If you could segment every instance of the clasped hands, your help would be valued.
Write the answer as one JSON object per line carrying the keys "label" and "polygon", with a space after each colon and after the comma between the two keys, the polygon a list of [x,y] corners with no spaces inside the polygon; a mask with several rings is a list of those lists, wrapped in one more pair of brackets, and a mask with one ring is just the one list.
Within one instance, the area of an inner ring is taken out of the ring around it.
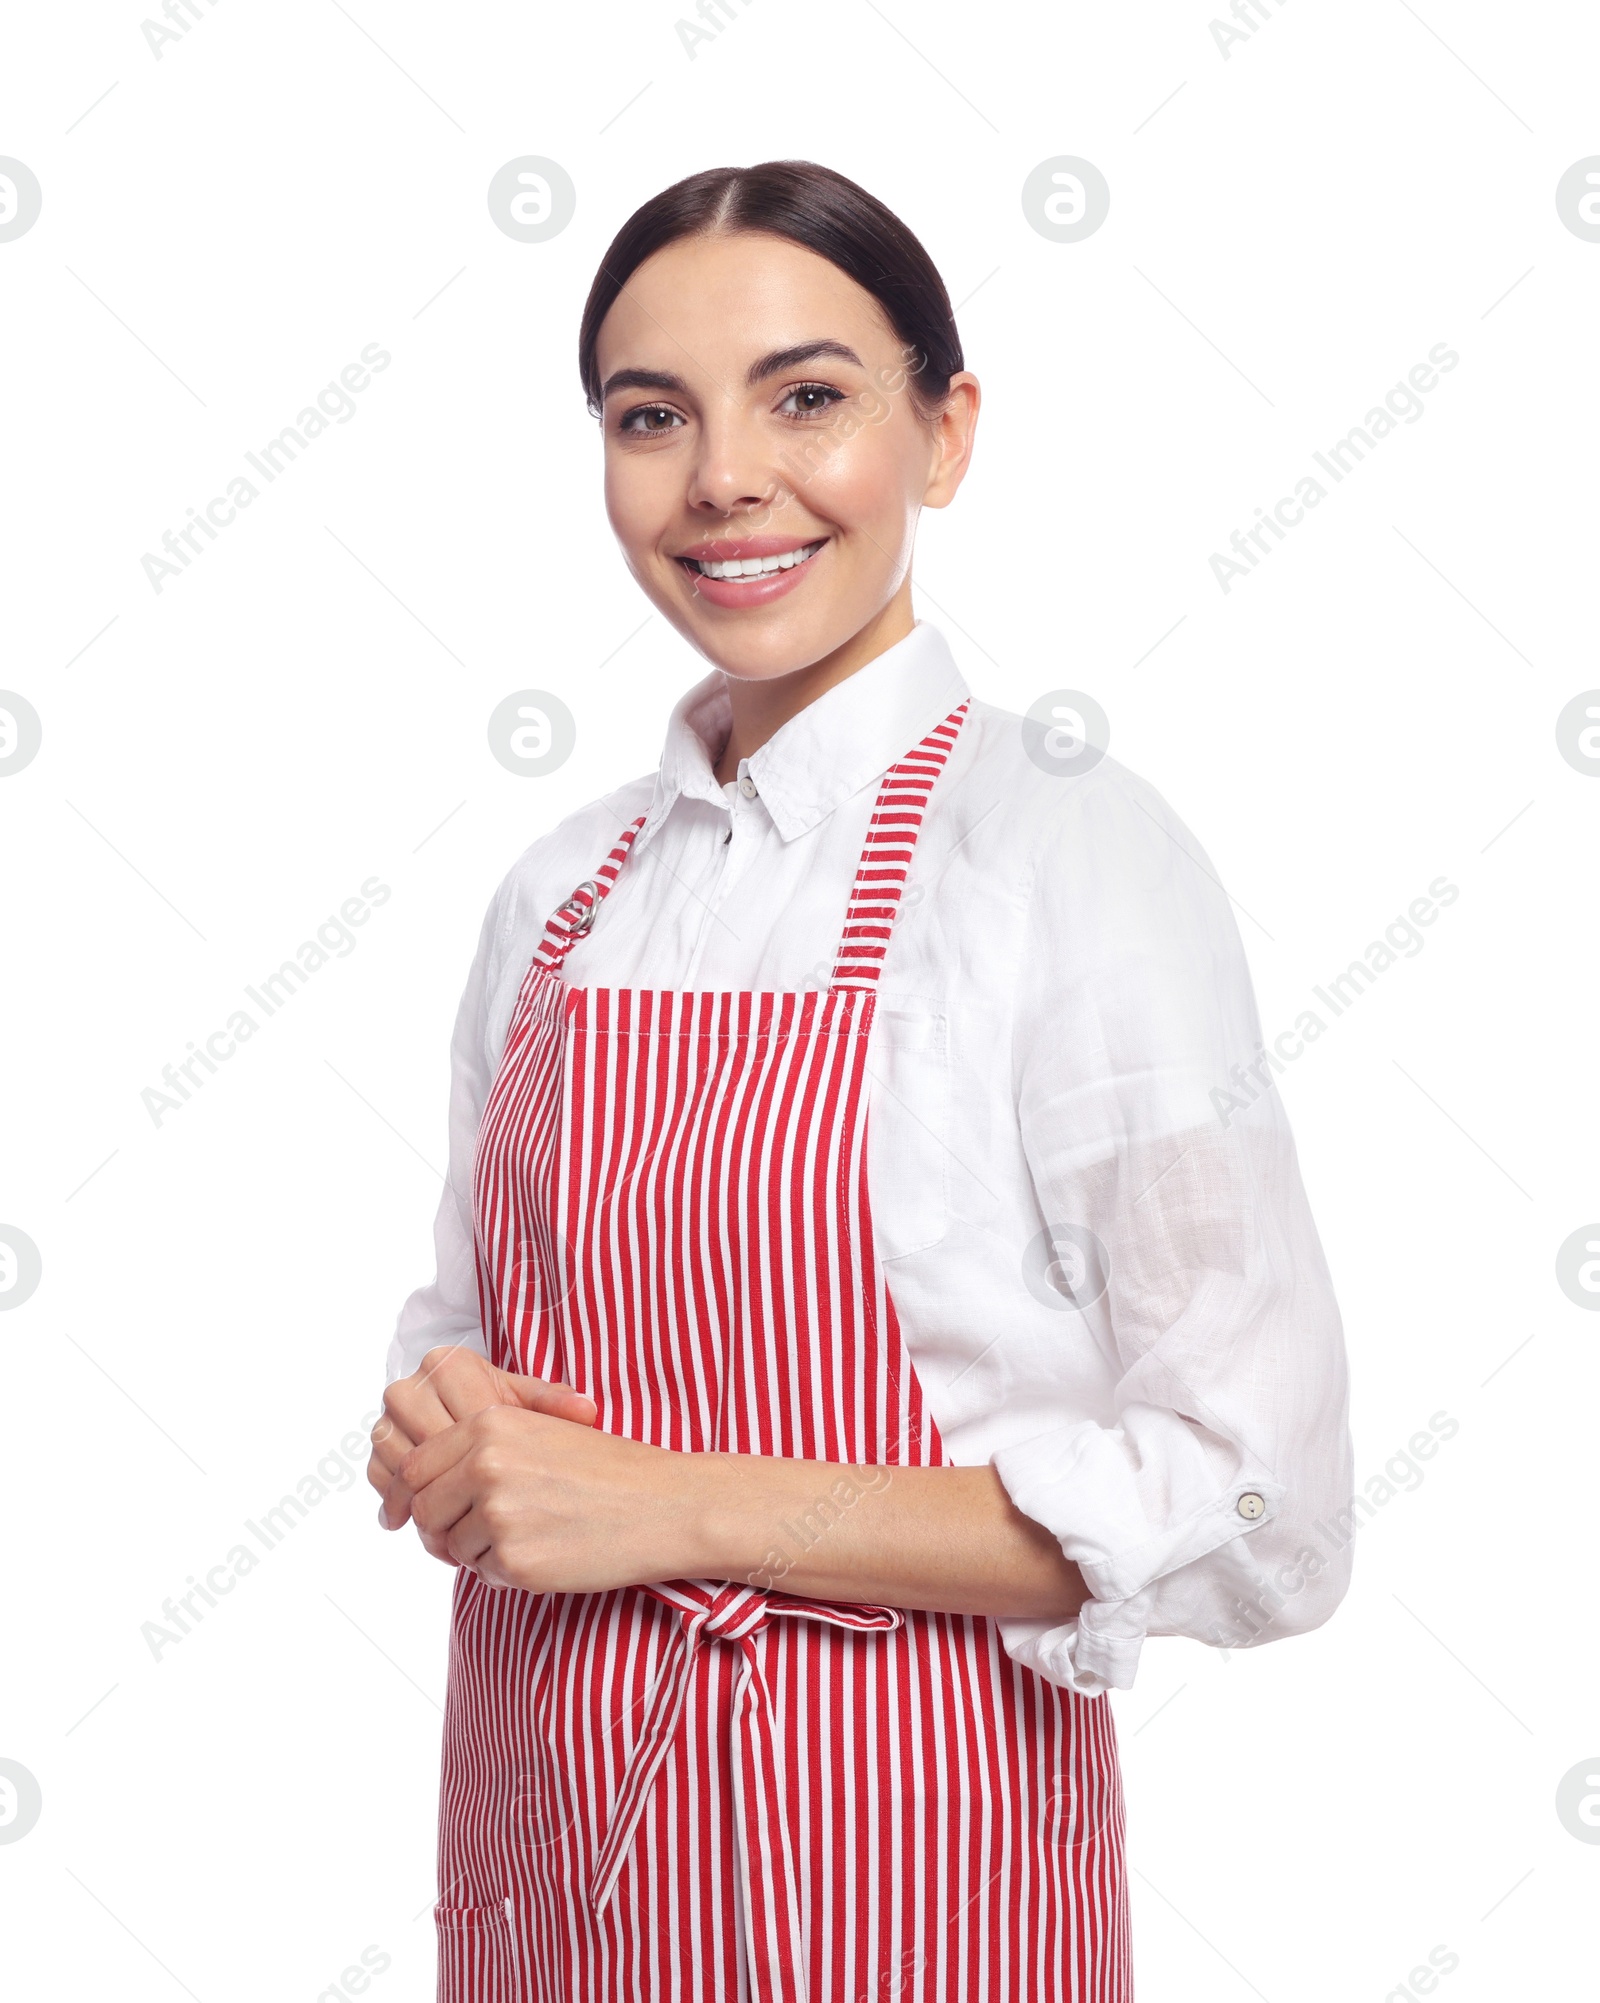
{"label": "clasped hands", "polygon": [[491,1587],[585,1593],[706,1573],[702,1536],[709,1457],[671,1452],[597,1430],[595,1401],[564,1385],[498,1370],[474,1349],[445,1347],[430,1351],[415,1374],[389,1385],[373,1434],[368,1480],[382,1498],[379,1522],[396,1531],[412,1520],[427,1551],[443,1562],[472,1570]]}
{"label": "clasped hands", "polygon": [[432,1349],[416,1373],[387,1387],[367,1477],[383,1499],[380,1522],[397,1531],[410,1519],[433,1557],[472,1571],[491,1587],[580,1594],[681,1579],[741,1580],[764,1587],[781,1575],[785,1592],[825,1600],[972,1614],[1067,1620],[1087,1598],[1087,1586],[1053,1533],[1014,1507],[992,1466],[853,1466],[795,1459],[659,1448],[601,1431],[594,1401],[564,1385],[497,1370],[475,1349]]}

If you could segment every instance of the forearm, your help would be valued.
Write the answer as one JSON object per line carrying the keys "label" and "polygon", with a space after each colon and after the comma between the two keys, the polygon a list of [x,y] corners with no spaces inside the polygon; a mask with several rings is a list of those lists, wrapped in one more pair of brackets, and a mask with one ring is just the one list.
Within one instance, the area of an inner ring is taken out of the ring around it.
{"label": "forearm", "polygon": [[864,1467],[753,1456],[696,1454],[681,1456],[690,1502],[692,1576],[723,1578],[804,1597],[958,1613],[1066,1620],[1088,1596],[1077,1566],[1064,1557],[1053,1534],[1013,1506],[992,1467]]}

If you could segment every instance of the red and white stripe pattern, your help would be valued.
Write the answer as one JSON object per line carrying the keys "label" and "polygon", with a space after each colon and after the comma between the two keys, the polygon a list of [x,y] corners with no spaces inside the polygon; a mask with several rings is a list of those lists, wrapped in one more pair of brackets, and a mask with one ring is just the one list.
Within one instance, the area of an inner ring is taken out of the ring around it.
{"label": "red and white stripe pattern", "polygon": [[495,1361],[586,1390],[606,1430],[676,1450],[764,1454],[830,1463],[800,1520],[773,1523],[771,1552],[746,1581],[691,1580],[584,1595],[496,1591],[458,1574],[452,1631],[440,1832],[440,2003],[530,2003],[670,1997],[817,2003],[1128,2003],[1130,1984],[1120,1782],[1108,1700],[1077,1697],[1011,1662],[990,1619],[811,1601],[782,1591],[784,1571],[848,1509],[869,1509],[897,1466],[947,1464],[874,1253],[866,1171],[866,1063],[879,974],[923,811],[964,719],[964,703],[886,774],[874,809],[829,989],[789,993],[567,987],[560,969],[599,909],[642,823],[629,827],[592,880],[551,921],[526,977],[480,1129],[475,1176],[480,1302]]}
{"label": "red and white stripe pattern", "polygon": [[832,975],[834,988],[875,986],[882,966],[921,822],[934,784],[946,762],[968,708],[965,702],[886,774],[871,816]]}

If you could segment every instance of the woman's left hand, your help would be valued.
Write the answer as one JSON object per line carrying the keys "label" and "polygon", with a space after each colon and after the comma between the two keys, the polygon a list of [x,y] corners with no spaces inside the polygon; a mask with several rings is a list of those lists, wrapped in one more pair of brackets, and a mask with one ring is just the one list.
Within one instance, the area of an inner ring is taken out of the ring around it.
{"label": "woman's left hand", "polygon": [[427,1550],[443,1561],[473,1570],[489,1585],[539,1592],[592,1592],[695,1575],[698,1510],[692,1501],[687,1473],[706,1457],[685,1455],[624,1439],[566,1420],[503,1404],[488,1408],[424,1441],[405,1456],[398,1471],[412,1497],[411,1513]]}

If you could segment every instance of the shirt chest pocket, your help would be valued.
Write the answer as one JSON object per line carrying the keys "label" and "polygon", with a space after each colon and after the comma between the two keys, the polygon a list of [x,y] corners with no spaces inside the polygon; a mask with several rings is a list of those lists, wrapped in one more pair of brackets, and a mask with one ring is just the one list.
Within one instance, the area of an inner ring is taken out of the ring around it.
{"label": "shirt chest pocket", "polygon": [[868,1180],[875,1244],[881,1261],[888,1262],[937,1245],[947,1233],[950,1105],[949,1033],[947,1016],[932,1004],[905,997],[879,997],[867,1058],[869,1103],[867,1138]]}

